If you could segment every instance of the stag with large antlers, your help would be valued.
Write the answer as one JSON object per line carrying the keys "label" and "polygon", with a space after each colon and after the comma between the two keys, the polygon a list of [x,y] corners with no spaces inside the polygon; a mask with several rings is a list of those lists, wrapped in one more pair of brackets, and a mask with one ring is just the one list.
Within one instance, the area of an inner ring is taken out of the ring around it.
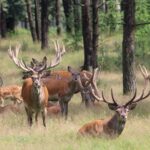
{"label": "stag with large antlers", "polygon": [[16,104],[18,103],[19,104],[23,101],[21,95],[21,87],[17,85],[14,85],[2,86],[3,82],[2,78],[0,76],[1,84],[0,91],[0,95],[1,107],[2,107],[6,104],[4,104],[6,99],[9,99],[13,101],[15,105]]}
{"label": "stag with large antlers", "polygon": [[60,63],[61,59],[62,56],[64,52],[63,49],[60,48],[58,42],[56,42],[55,45],[57,45],[56,51],[56,55],[54,59],[47,65],[47,59],[45,56],[43,59],[43,63],[38,69],[30,66],[25,63],[21,58],[19,61],[18,55],[20,48],[20,46],[17,46],[15,50],[13,50],[12,51],[11,46],[8,51],[10,57],[19,68],[26,72],[30,72],[30,78],[25,79],[23,83],[22,90],[22,95],[25,106],[26,113],[28,118],[28,122],[30,126],[32,125],[32,121],[33,113],[35,113],[35,121],[38,122],[38,115],[41,111],[43,122],[43,124],[46,128],[45,116],[46,118],[46,108],[48,101],[48,92],[47,88],[44,84],[42,78],[46,77],[45,76],[45,73],[47,69],[52,68],[56,66]]}
{"label": "stag with large antlers", "polygon": [[127,117],[129,111],[134,109],[136,107],[137,103],[144,99],[145,99],[150,95],[150,91],[147,92],[147,94],[145,94],[145,90],[144,88],[140,96],[139,97],[135,96],[137,95],[137,91],[136,90],[133,96],[129,101],[122,105],[118,104],[115,99],[114,97],[113,90],[111,90],[111,94],[112,100],[114,102],[111,102],[107,101],[105,97],[103,91],[102,93],[102,97],[97,96],[94,92],[93,95],[96,99],[105,103],[108,104],[109,109],[115,111],[115,114],[111,117],[108,119],[100,120],[96,120],[86,124],[82,127],[79,129],[78,133],[81,135],[89,135],[97,137],[106,136],[111,137],[115,137],[119,136],[122,132],[125,126],[126,121]]}

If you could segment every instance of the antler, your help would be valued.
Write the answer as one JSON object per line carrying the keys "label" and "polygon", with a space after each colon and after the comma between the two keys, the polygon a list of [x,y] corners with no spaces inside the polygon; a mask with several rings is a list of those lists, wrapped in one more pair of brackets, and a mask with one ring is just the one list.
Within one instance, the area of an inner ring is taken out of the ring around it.
{"label": "antler", "polygon": [[140,69],[141,72],[144,78],[145,79],[149,79],[150,81],[150,74],[148,74],[148,72],[145,66],[143,65],[144,66],[139,65]]}
{"label": "antler", "polygon": [[140,96],[136,98],[137,89],[136,91],[135,89],[135,95],[134,93],[135,96],[125,104],[126,106],[133,103],[136,103],[146,98],[150,95],[150,89],[149,91],[144,97],[144,91],[145,93],[146,86],[148,83],[149,80],[150,82],[150,74],[148,74],[148,72],[145,66],[143,65],[144,66],[139,65],[140,70],[145,80],[144,89],[143,88],[142,92]]}
{"label": "antler", "polygon": [[108,104],[115,104],[116,106],[120,106],[119,105],[116,101],[114,97],[113,90],[111,88],[111,95],[113,102],[113,103],[108,102],[104,96],[103,90],[102,93],[102,102],[104,102]]}
{"label": "antler", "polygon": [[31,67],[27,66],[23,60],[21,58],[19,61],[18,54],[20,49],[20,45],[17,45],[15,49],[16,50],[12,50],[10,45],[10,48],[9,46],[8,53],[10,57],[14,62],[17,66],[25,71],[30,71],[35,72]]}
{"label": "antler", "polygon": [[47,68],[52,68],[58,65],[60,62],[64,53],[66,52],[64,44],[62,44],[62,48],[60,48],[60,45],[59,45],[57,40],[52,42],[54,42],[54,43],[56,54],[52,61],[50,63]]}

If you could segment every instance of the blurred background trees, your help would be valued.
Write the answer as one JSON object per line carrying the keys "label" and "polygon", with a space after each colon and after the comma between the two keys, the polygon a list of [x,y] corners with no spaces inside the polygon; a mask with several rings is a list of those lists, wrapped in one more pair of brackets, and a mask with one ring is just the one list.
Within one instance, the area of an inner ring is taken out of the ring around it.
{"label": "blurred background trees", "polygon": [[[88,70],[101,66],[105,70],[122,70],[123,74],[123,90],[124,94],[133,91],[135,88],[135,78],[134,71],[136,58],[138,58],[136,62],[143,61],[150,56],[149,46],[150,48],[150,1],[148,0],[84,0],[50,0],[52,1],[44,0],[0,0],[0,39],[5,38],[17,33],[20,29],[30,31],[32,39],[34,43],[40,43],[42,49],[48,48],[49,42],[51,39],[51,33],[55,33],[55,38],[62,38],[66,42],[68,47],[73,51],[79,50],[83,50],[84,61],[81,65],[82,68]],[[150,61],[147,59],[147,63],[150,64]]]}

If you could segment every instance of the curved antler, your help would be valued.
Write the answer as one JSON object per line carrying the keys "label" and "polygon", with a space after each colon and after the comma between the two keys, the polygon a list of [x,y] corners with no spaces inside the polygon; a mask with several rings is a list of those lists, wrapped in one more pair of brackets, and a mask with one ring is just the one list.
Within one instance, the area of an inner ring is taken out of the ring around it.
{"label": "curved antler", "polygon": [[27,65],[26,64],[21,58],[20,61],[18,57],[19,51],[21,46],[19,45],[17,45],[15,49],[16,50],[12,50],[10,45],[10,48],[9,46],[8,53],[10,57],[14,62],[17,66],[25,71],[30,71],[35,72],[35,70],[34,70],[30,67]]}
{"label": "curved antler", "polygon": [[60,48],[60,46],[57,40],[55,41],[53,41],[55,48],[56,53],[54,58],[53,59],[47,67],[48,68],[52,68],[58,65],[60,62],[64,53],[66,52],[64,44],[62,44],[62,48]]}

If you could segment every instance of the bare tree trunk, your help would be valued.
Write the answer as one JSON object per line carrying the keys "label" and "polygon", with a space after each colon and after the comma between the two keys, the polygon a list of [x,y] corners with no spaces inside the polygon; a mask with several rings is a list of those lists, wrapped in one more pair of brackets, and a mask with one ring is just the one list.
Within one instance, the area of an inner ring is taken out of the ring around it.
{"label": "bare tree trunk", "polygon": [[42,0],[41,3],[41,48],[43,49],[48,48],[48,28],[49,24],[48,19],[48,12],[49,0]]}
{"label": "bare tree trunk", "polygon": [[84,51],[84,64],[83,69],[88,70],[90,70],[92,67],[92,30],[91,25],[90,10],[90,0],[82,0],[83,7],[82,8],[82,29],[83,35]]}
{"label": "bare tree trunk", "polygon": [[34,0],[35,6],[35,26],[36,30],[37,40],[40,41],[41,39],[41,28],[40,23],[41,19],[40,16],[41,18],[40,11],[40,1],[38,0]]}
{"label": "bare tree trunk", "polygon": [[33,41],[33,42],[37,41],[36,31],[35,28],[33,19],[31,5],[31,1],[29,0],[25,0],[27,9],[28,19],[31,33]]}
{"label": "bare tree trunk", "polygon": [[78,34],[81,30],[81,7],[79,6],[80,2],[80,0],[74,0],[74,22],[75,34]]}
{"label": "bare tree trunk", "polygon": [[63,0],[63,4],[65,17],[66,19],[66,30],[68,33],[72,33],[73,31],[73,7],[72,3],[73,5],[72,0]]}
{"label": "bare tree trunk", "polygon": [[0,34],[1,36],[0,37],[5,38],[6,36],[6,19],[5,12],[3,10],[3,6],[1,2],[0,9]]}
{"label": "bare tree trunk", "polygon": [[61,1],[60,0],[56,0],[56,22],[57,30],[57,34],[60,35],[61,33],[61,26],[60,21],[61,23]]}
{"label": "bare tree trunk", "polygon": [[92,0],[93,3],[92,4],[93,21],[93,33],[92,38],[93,46],[92,61],[93,68],[97,68],[98,66],[97,57],[98,45],[99,31],[98,27],[99,29],[98,24],[98,11],[99,7],[98,9],[99,4],[99,0]]}
{"label": "bare tree trunk", "polygon": [[134,55],[135,45],[134,40],[135,22],[135,0],[124,0],[124,18],[123,35],[123,69],[123,93],[126,94],[134,90],[135,90],[135,81],[134,64]]}

